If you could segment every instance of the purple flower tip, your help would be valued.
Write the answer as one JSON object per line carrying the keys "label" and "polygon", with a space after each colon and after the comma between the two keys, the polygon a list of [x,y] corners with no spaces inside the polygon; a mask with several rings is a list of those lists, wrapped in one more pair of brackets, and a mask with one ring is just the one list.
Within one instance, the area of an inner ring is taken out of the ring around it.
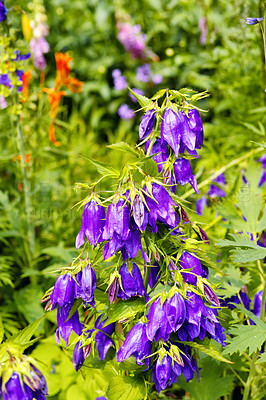
{"label": "purple flower tip", "polygon": [[264,17],[259,17],[261,18],[246,18],[245,23],[249,25],[254,25],[258,23],[259,23],[264,20]]}

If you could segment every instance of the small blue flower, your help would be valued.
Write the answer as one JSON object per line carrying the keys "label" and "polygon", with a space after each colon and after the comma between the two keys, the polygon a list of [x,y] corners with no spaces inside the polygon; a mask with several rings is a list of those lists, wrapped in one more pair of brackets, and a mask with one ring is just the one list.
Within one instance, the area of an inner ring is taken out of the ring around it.
{"label": "small blue flower", "polygon": [[260,17],[262,18],[246,18],[245,23],[249,25],[254,25],[258,23],[259,23],[264,20],[264,17]]}

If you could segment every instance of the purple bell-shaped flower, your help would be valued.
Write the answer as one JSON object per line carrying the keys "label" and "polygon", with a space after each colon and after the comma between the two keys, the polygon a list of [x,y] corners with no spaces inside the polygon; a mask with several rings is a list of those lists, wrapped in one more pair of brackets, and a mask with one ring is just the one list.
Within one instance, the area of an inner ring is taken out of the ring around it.
{"label": "purple bell-shaped flower", "polygon": [[93,199],[87,203],[84,207],[82,218],[82,222],[81,229],[79,233],[76,238],[76,248],[81,247],[85,242],[85,234],[90,243],[94,246],[103,241],[102,234],[105,223],[105,208],[98,204],[96,200]]}
{"label": "purple bell-shaped flower", "polygon": [[147,111],[147,112],[143,117],[140,124],[139,129],[139,139],[142,140],[146,138],[152,131],[156,118],[156,114],[157,114],[155,109],[154,109]]}
{"label": "purple bell-shaped flower", "polygon": [[74,302],[75,288],[75,282],[71,274],[68,273],[63,275],[59,275],[55,283],[53,291],[51,295],[50,294],[50,299],[52,303],[52,311],[58,304],[61,308],[62,307],[66,305],[68,306],[72,306]]}
{"label": "purple bell-shaped flower", "polygon": [[179,260],[179,264],[181,265],[182,269],[191,269],[192,267],[191,273],[181,272],[182,275],[185,282],[188,283],[195,285],[197,284],[197,276],[194,275],[202,276],[205,275],[205,271],[202,268],[202,267],[201,263],[197,257],[193,255],[186,251],[184,251],[181,256]]}
{"label": "purple bell-shaped flower", "polygon": [[104,240],[111,239],[115,233],[117,234],[119,239],[123,240],[123,241],[127,239],[130,233],[129,224],[130,226],[130,212],[127,204],[126,204],[124,199],[119,199],[117,203],[111,203],[108,207],[106,220],[106,224],[104,228],[103,235],[102,235]]}
{"label": "purple bell-shaped flower", "polygon": [[141,321],[134,325],[128,333],[125,341],[117,353],[117,361],[120,362],[125,360],[132,355],[134,355],[138,364],[143,366],[144,361],[149,369],[150,364],[150,360],[149,356],[151,355],[151,343],[148,339],[146,333],[146,329],[147,325]]}
{"label": "purple bell-shaped flower", "polygon": [[135,263],[132,263],[133,267],[131,272],[129,272],[128,268],[127,263],[124,263],[121,267],[119,271],[119,273],[121,277],[122,288],[120,288],[117,298],[121,298],[124,300],[130,299],[128,298],[136,296],[142,297],[144,294],[147,298],[147,294],[144,285],[143,279],[140,271],[138,267]]}
{"label": "purple bell-shaped flower", "polygon": [[84,306],[88,305],[89,304],[93,307],[95,306],[94,295],[94,294],[96,287],[96,275],[94,269],[88,264],[84,269],[79,272],[78,272],[76,276],[75,291],[75,298],[80,298],[83,300]]}

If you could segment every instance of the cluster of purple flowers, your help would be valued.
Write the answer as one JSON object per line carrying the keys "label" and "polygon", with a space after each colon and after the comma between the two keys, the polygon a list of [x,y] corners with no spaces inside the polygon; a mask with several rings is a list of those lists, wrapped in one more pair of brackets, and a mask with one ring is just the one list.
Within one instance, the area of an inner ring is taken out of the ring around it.
{"label": "cluster of purple flowers", "polygon": [[[6,74],[1,74],[0,77],[0,83],[10,89],[13,89],[14,85],[12,85],[12,83],[9,72]],[[16,69],[15,74],[19,81],[19,85],[17,89],[18,92],[21,92],[23,88],[23,82],[22,78],[24,73],[24,71],[19,69]],[[16,55],[16,58],[12,60],[14,61],[19,62],[21,61],[24,61],[30,58],[31,54],[29,53],[22,55],[21,55],[19,50],[15,51],[14,50],[14,54]]]}
{"label": "cluster of purple flowers", "polygon": [[32,399],[41,400],[46,400],[46,396],[48,395],[48,390],[46,380],[42,374],[35,366],[31,365],[30,373],[31,377],[25,376],[22,383],[22,381],[20,376],[17,372],[13,372],[11,376],[5,385],[5,386],[2,390],[2,379],[0,379],[0,398],[4,400],[34,400]]}
{"label": "cluster of purple flowers", "polygon": [[[196,156],[203,143],[203,127],[199,112],[195,109],[191,109],[186,113],[173,105],[164,109],[149,107],[141,122],[139,129],[139,139],[146,141],[145,148],[147,155],[152,157],[156,163],[163,180],[148,177],[140,187],[120,184],[119,189],[107,207],[103,204],[94,192],[84,206],[81,228],[76,238],[76,247],[79,248],[85,244],[86,238],[92,246],[100,248],[105,261],[118,254],[118,262],[111,273],[108,288],[110,305],[115,308],[116,303],[139,297],[146,307],[143,317],[133,326],[131,321],[125,320],[131,328],[117,352],[116,359],[121,362],[133,356],[138,364],[152,370],[154,383],[158,392],[175,382],[182,372],[188,381],[192,379],[198,368],[190,346],[181,345],[183,341],[202,340],[206,337],[225,345],[225,335],[217,317],[217,310],[220,306],[219,300],[207,282],[208,271],[193,251],[183,250],[177,257],[178,249],[174,246],[167,269],[163,269],[159,254],[147,244],[144,249],[142,239],[144,234],[150,237],[167,230],[174,236],[180,234],[179,225],[182,217],[185,222],[189,221],[179,206],[171,196],[171,192],[175,192],[178,184],[184,185],[190,183],[197,192],[197,182],[185,153]],[[52,309],[58,306],[58,316],[57,343],[60,335],[68,344],[70,333],[74,330],[79,337],[76,342],[73,357],[74,366],[76,370],[80,369],[95,343],[100,359],[104,360],[110,348],[115,346],[115,323],[108,321],[107,315],[100,314],[94,325],[80,324],[78,310],[68,318],[75,299],[82,298],[84,306],[94,307],[94,294],[96,286],[96,276],[93,268],[88,265],[74,276],[69,273],[59,276],[50,297],[50,305]],[[162,283],[166,286],[173,285],[170,292],[150,298],[155,286]],[[195,293],[200,281],[204,290],[201,296]],[[159,354],[158,358],[154,357],[154,348],[159,349],[155,354]],[[158,138],[158,128],[161,122],[161,134]],[[148,283],[152,291],[148,295]],[[118,323],[125,322],[122,317]],[[144,261],[140,264],[139,257]],[[168,191],[165,186],[170,186]]]}
{"label": "cluster of purple flowers", "polygon": [[52,311],[57,305],[57,321],[58,327],[56,333],[56,341],[58,345],[60,342],[60,335],[67,345],[71,334],[73,330],[77,335],[81,335],[83,326],[79,319],[79,314],[77,310],[69,319],[69,315],[75,299],[82,299],[84,306],[90,305],[93,307],[95,306],[94,295],[96,284],[96,277],[94,269],[88,264],[74,276],[75,278],[69,273],[64,274],[59,276],[56,281],[48,303]]}

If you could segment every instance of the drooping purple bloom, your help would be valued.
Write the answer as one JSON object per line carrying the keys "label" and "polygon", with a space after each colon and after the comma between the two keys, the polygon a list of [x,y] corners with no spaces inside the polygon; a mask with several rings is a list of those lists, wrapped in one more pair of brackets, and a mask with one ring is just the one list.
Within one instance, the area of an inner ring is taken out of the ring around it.
{"label": "drooping purple bloom", "polygon": [[207,208],[208,206],[208,202],[206,196],[204,196],[202,197],[196,201],[196,211],[198,215],[203,215],[203,211],[206,205]]}
{"label": "drooping purple bloom", "polygon": [[115,277],[114,281],[111,284],[109,288],[109,292],[108,292],[110,304],[112,304],[116,299],[120,288],[119,284],[119,280],[118,277]]}
{"label": "drooping purple bloom", "polygon": [[148,195],[146,195],[146,202],[150,212],[149,217],[149,223],[154,231],[157,231],[156,223],[157,219],[161,222],[167,225],[172,228],[175,228],[178,224],[180,217],[177,217],[177,214],[173,207],[178,205],[172,200],[171,197],[164,187],[156,183],[152,183],[152,195],[156,202]]}
{"label": "drooping purple bloom", "polygon": [[120,199],[116,202],[111,203],[108,207],[107,213],[106,222],[103,232],[103,240],[107,240],[112,238],[115,232],[122,240],[126,240],[129,237],[130,231],[129,227],[130,223],[130,212],[127,204],[126,204],[124,199]]}
{"label": "drooping purple bloom", "polygon": [[53,291],[51,295],[50,294],[50,299],[52,303],[52,311],[58,304],[61,308],[62,307],[66,305],[71,307],[72,306],[74,302],[75,290],[75,282],[73,278],[70,273],[68,273],[63,275],[59,275],[55,283]]}
{"label": "drooping purple bloom", "polygon": [[149,285],[151,289],[152,289],[159,280],[161,275],[160,268],[159,264],[156,261],[153,265],[148,268],[150,268]]}
{"label": "drooping purple bloom", "polygon": [[[226,196],[226,192],[219,187],[213,184],[211,184],[207,193],[211,198],[221,197],[225,197]],[[212,181],[215,182],[219,184],[220,186],[224,186],[226,183],[225,177],[223,173],[216,178]]]}
{"label": "drooping purple bloom", "polygon": [[155,338],[156,342],[162,338],[165,343],[169,338],[171,333],[177,331],[182,325],[184,321],[186,316],[186,312],[185,303],[183,297],[179,293],[175,293],[172,297],[168,299],[161,306],[161,299],[160,297],[153,302],[150,308],[148,316],[147,331],[147,336],[151,341]]}
{"label": "drooping purple bloom", "polygon": [[118,69],[116,69],[112,71],[112,75],[114,82],[114,86],[115,90],[123,90],[127,88],[127,82],[126,77],[122,75],[120,70]]}
{"label": "drooping purple bloom", "polygon": [[197,140],[196,129],[197,125],[195,125],[193,130],[190,125],[189,119],[183,111],[179,111],[178,113],[178,117],[180,121],[181,139],[179,152],[184,153],[186,149],[187,151],[190,155],[197,155],[197,153],[195,149],[196,145],[196,138]]}
{"label": "drooping purple bloom", "polygon": [[145,207],[141,197],[139,194],[136,194],[133,201],[132,208],[132,214],[135,222],[139,229],[141,229],[142,226],[144,221],[145,215]]}
{"label": "drooping purple bloom", "polygon": [[77,342],[74,349],[73,358],[73,362],[75,370],[77,371],[83,366],[84,362],[84,351],[82,346],[82,342],[81,340]]}
{"label": "drooping purple bloom", "polygon": [[30,373],[32,379],[30,381],[28,377],[25,379],[29,380],[34,389],[32,392],[33,392],[33,397],[37,400],[46,400],[46,395],[48,395],[48,388],[46,380],[42,374],[35,366],[31,364],[32,371],[31,369]]}
{"label": "drooping purple bloom", "polygon": [[3,3],[3,2],[0,1],[0,22],[1,22],[7,19],[7,16],[8,10]]}
{"label": "drooping purple bloom", "polygon": [[204,283],[203,285],[204,287],[204,293],[208,301],[218,307],[220,306],[220,302],[218,298],[214,292],[209,286]]}
{"label": "drooping purple bloom", "polygon": [[185,282],[194,285],[198,284],[197,283],[197,276],[193,275],[195,274],[199,276],[201,276],[204,274],[201,263],[197,257],[193,255],[186,251],[184,251],[181,256],[179,260],[179,264],[181,265],[182,269],[191,269],[192,267],[191,273],[181,272],[182,275]]}
{"label": "drooping purple bloom", "polygon": [[141,321],[134,325],[128,333],[125,341],[117,353],[117,362],[121,362],[125,360],[132,355],[134,355],[138,364],[143,366],[144,361],[149,369],[150,364],[150,360],[151,350],[151,343],[148,338],[146,332],[147,325]]}
{"label": "drooping purple bloom", "polygon": [[27,384],[23,383],[23,387],[22,388],[19,375],[17,372],[13,372],[13,373],[8,381],[5,386],[3,392],[3,399],[6,400],[32,400],[33,398],[33,392],[32,390]]}
{"label": "drooping purple bloom", "polygon": [[225,346],[225,338],[224,330],[216,317],[217,313],[217,309],[212,309],[206,306],[203,302],[200,296],[192,292],[188,291],[187,294],[187,299],[185,300],[186,310],[187,311],[185,320],[183,324],[178,331],[178,335],[181,341],[192,341],[197,337],[201,340],[203,340],[207,334],[207,336],[215,340]]}
{"label": "drooping purple bloom", "polygon": [[156,117],[157,114],[155,109],[154,109],[147,111],[147,112],[142,119],[142,120],[139,127],[139,136],[140,140],[141,140],[147,137],[152,131]]}
{"label": "drooping purple bloom", "polygon": [[176,183],[178,183],[182,185],[182,186],[188,183],[190,183],[197,194],[198,192],[197,183],[195,175],[192,174],[192,172],[189,160],[182,158],[177,158],[173,165],[174,169],[174,175]]}
{"label": "drooping purple bloom", "polygon": [[157,85],[158,84],[162,83],[163,79],[162,75],[158,74],[157,74],[153,76],[152,79],[153,83]]}
{"label": "drooping purple bloom", "polygon": [[102,362],[105,358],[108,351],[110,347],[114,344],[112,339],[111,338],[112,333],[115,331],[115,323],[112,323],[104,327],[102,326],[106,323],[107,319],[101,322],[100,321],[102,314],[97,318],[97,319],[95,323],[95,329],[99,329],[100,330],[96,333],[95,340],[99,356]]}
{"label": "drooping purple bloom", "polygon": [[155,384],[155,387],[158,393],[162,390],[165,390],[167,386],[169,386],[176,381],[177,377],[176,371],[180,377],[182,371],[182,367],[173,360],[170,356],[166,354],[163,358],[161,362],[160,361],[160,357],[157,358],[157,361],[153,368],[153,380]]}
{"label": "drooping purple bloom", "polygon": [[199,111],[195,109],[192,109],[188,111],[188,124],[192,132],[196,135],[196,139],[195,148],[200,149],[203,144],[203,134],[204,136],[203,130],[203,126],[201,118]]}
{"label": "drooping purple bloom", "polygon": [[94,295],[94,294],[96,287],[96,275],[94,269],[88,264],[87,266],[76,275],[75,294],[75,298],[81,298],[83,301],[84,306],[87,306],[89,304],[93,307],[95,306]]}
{"label": "drooping purple bloom", "polygon": [[133,267],[131,272],[129,272],[128,268],[127,263],[124,263],[121,267],[119,271],[119,273],[121,277],[122,289],[121,287],[118,294],[118,298],[123,298],[121,299],[126,300],[132,297],[137,296],[142,297],[143,295],[147,296],[147,294],[144,285],[143,279],[140,271],[138,267],[135,263],[132,263]]}
{"label": "drooping purple bloom", "polygon": [[79,319],[79,315],[78,310],[68,319],[71,308],[71,306],[67,305],[66,305],[62,307],[58,307],[57,312],[57,321],[58,327],[56,331],[56,341],[58,345],[60,342],[60,335],[62,338],[66,343],[67,346],[68,344],[69,338],[73,330],[77,335],[81,335],[82,330],[83,326],[80,322]]}
{"label": "drooping purple bloom", "polygon": [[127,104],[123,104],[119,107],[118,111],[118,115],[123,119],[126,120],[130,119],[134,117],[134,110],[130,109],[128,105]]}
{"label": "drooping purple bloom", "polygon": [[150,64],[144,64],[137,69],[137,73],[136,78],[138,81],[144,82],[146,83],[150,81],[151,77],[151,73]]}
{"label": "drooping purple bloom", "polygon": [[182,122],[178,115],[170,108],[167,108],[164,113],[161,125],[161,140],[162,142],[166,141],[170,146],[173,150],[177,158],[179,153],[182,133]]}
{"label": "drooping purple bloom", "polygon": [[263,21],[264,19],[264,17],[254,18],[248,17],[250,18],[246,18],[245,23],[249,25],[254,25]]}
{"label": "drooping purple bloom", "polygon": [[[168,159],[169,155],[167,147],[167,143],[165,141],[161,142],[161,141],[158,137],[150,150],[149,155],[157,154],[153,157],[153,159],[158,165],[158,170],[160,174],[162,170],[164,165],[164,162]],[[145,150],[147,154],[150,144],[150,140],[145,141]]]}
{"label": "drooping purple bloom", "polygon": [[[136,88],[132,88],[132,91],[137,94],[141,95],[145,95],[144,94],[143,90]],[[134,95],[130,92],[129,91],[129,95],[133,102],[135,103],[139,102],[138,101]]]}
{"label": "drooping purple bloom", "polygon": [[81,229],[79,233],[76,238],[76,248],[81,247],[85,242],[85,235],[91,244],[94,246],[103,241],[102,234],[105,223],[105,208],[98,204],[96,200],[93,199],[87,203],[84,207],[82,218],[82,222]]}

